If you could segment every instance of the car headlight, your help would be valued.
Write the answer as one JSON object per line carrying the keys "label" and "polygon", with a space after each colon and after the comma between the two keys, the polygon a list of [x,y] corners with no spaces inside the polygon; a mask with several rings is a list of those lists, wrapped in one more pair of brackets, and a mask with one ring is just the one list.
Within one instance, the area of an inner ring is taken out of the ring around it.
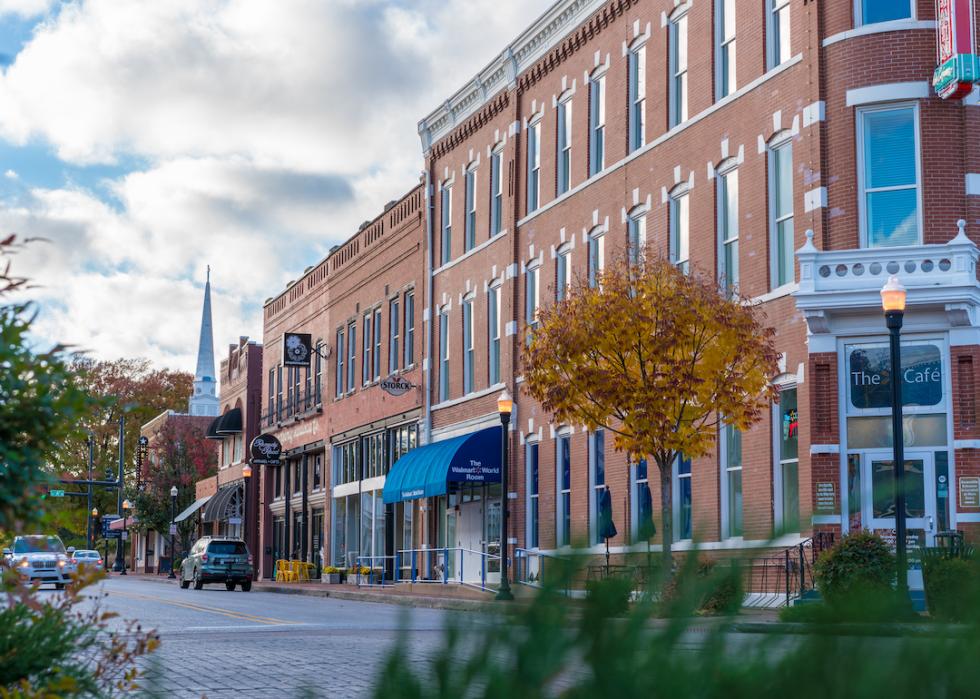
{"label": "car headlight", "polygon": [[30,565],[29,561],[25,558],[18,563],[19,567],[24,568],[28,568]]}
{"label": "car headlight", "polygon": [[62,560],[59,560],[58,562],[58,566],[60,567],[64,567],[66,565],[66,561]]}

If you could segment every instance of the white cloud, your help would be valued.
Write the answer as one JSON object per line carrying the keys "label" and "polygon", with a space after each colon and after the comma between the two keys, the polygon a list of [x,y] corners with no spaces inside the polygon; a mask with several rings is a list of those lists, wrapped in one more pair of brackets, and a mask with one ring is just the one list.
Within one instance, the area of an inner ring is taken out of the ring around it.
{"label": "white cloud", "polygon": [[[63,161],[73,164],[140,162],[140,168],[103,184],[103,194],[67,185],[59,189],[31,189],[0,205],[0,228],[51,239],[19,260],[50,292],[40,328],[45,336],[90,347],[97,355],[147,354],[173,365],[186,361],[185,337],[170,326],[173,321],[196,332],[200,298],[191,303],[184,298],[201,278],[206,262],[214,267],[218,347],[244,334],[260,335],[261,319],[256,304],[281,290],[285,282],[381,210],[383,203],[413,188],[423,165],[416,129],[417,121],[467,81],[547,6],[551,0],[418,0],[408,3],[373,0],[77,0],[41,24],[10,66],[0,71],[0,138],[16,144],[47,143]],[[111,329],[152,317],[121,342]],[[128,297],[112,304],[113,293]],[[231,315],[219,319],[219,306]]]}
{"label": "white cloud", "polygon": [[58,0],[0,0],[0,17],[7,15],[15,15],[25,19],[34,17],[45,14],[55,3]]}
{"label": "white cloud", "polygon": [[18,179],[18,175],[14,170],[10,169],[9,169],[5,171],[4,176],[8,179],[14,180]]}

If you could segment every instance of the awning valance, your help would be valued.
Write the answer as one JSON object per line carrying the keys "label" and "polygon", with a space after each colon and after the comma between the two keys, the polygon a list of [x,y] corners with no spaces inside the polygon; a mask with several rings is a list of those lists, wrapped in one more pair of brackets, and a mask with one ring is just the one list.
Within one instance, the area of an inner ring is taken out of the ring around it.
{"label": "awning valance", "polygon": [[243,432],[243,423],[242,412],[240,408],[235,408],[217,417],[210,423],[205,436],[209,439],[215,439],[220,440],[231,434],[237,434]]}
{"label": "awning valance", "polygon": [[501,478],[501,427],[497,426],[413,449],[399,459],[392,467],[386,478],[383,494],[384,503],[391,503],[446,494],[449,482],[476,483],[499,483]]}
{"label": "awning valance", "polygon": [[229,515],[229,507],[237,507],[237,502],[240,502],[242,487],[241,481],[233,484],[227,485],[218,489],[217,493],[209,500],[204,510],[202,517],[202,522],[212,522],[226,520]]}
{"label": "awning valance", "polygon": [[174,521],[176,522],[180,522],[185,520],[194,514],[210,500],[212,496],[207,496],[196,500],[189,506],[179,514],[177,516]]}

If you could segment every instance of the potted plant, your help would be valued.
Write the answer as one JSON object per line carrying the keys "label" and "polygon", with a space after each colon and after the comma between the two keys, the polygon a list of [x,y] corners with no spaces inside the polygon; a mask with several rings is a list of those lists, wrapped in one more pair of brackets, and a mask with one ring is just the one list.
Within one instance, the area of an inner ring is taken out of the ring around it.
{"label": "potted plant", "polygon": [[331,584],[338,584],[344,582],[346,575],[344,569],[333,566],[325,566],[323,569],[323,582]]}

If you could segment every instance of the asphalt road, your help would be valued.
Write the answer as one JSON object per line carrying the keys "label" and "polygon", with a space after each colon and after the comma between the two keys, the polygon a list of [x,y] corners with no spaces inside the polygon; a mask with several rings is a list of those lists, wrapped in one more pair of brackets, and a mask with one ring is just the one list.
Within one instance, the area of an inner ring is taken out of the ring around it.
{"label": "asphalt road", "polygon": [[[374,680],[401,628],[411,632],[410,657],[423,663],[440,644],[446,611],[426,609],[408,609],[400,606],[265,592],[226,591],[222,585],[205,587],[202,591],[181,590],[175,583],[113,576],[100,585],[108,594],[102,605],[126,619],[137,619],[145,629],[156,629],[162,641],[150,667],[159,696],[188,697],[299,697],[309,688],[319,697],[371,697]],[[474,623],[479,623],[479,615],[471,614]]]}

